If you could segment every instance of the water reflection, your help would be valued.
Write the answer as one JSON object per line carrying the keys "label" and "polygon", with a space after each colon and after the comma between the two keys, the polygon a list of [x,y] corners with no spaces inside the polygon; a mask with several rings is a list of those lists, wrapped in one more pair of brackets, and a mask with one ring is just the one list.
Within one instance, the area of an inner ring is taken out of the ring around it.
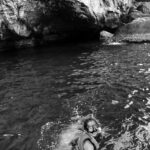
{"label": "water reflection", "polygon": [[149,142],[149,123],[150,119],[149,114],[150,110],[150,73],[149,44],[141,44],[137,45],[133,44],[127,45],[99,45],[99,43],[88,43],[84,44],[81,44],[65,46],[60,46],[36,50],[32,49],[28,50],[18,51],[14,53],[1,53],[0,60],[0,114],[0,145],[2,149],[7,150],[13,149],[26,150],[35,150],[39,149],[44,150],[54,149],[57,143],[60,134],[64,128],[72,123],[74,117],[88,115],[86,114],[93,113],[99,119],[103,126],[103,127],[108,129],[107,134],[109,135],[101,144],[101,149],[113,150],[138,149],[149,149],[148,140]]}

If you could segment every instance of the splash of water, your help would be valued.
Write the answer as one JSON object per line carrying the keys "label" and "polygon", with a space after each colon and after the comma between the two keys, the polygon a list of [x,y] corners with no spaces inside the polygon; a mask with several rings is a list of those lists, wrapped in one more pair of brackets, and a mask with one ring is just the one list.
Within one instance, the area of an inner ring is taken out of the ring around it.
{"label": "splash of water", "polygon": [[65,131],[64,129],[60,136],[60,140],[58,145],[56,149],[57,150],[70,150],[72,149],[72,145],[70,144],[73,140],[78,138],[82,132],[82,130],[80,130],[81,126],[79,123],[74,123],[76,124],[71,124]]}
{"label": "splash of water", "polygon": [[37,142],[38,146],[40,150],[51,150],[55,148],[57,143],[57,136],[56,134],[55,139],[52,133],[51,135],[53,129],[53,132],[55,132],[54,128],[56,125],[56,124],[52,122],[48,122],[42,126],[41,129],[41,136],[39,140]]}
{"label": "splash of water", "polygon": [[[44,150],[71,150],[72,146],[71,147],[71,142],[75,139],[79,137],[82,132],[82,127],[81,122],[79,122],[73,123],[64,129],[63,129],[61,133],[57,133],[54,131],[54,127],[56,127],[56,124],[52,122],[49,122],[47,123],[41,127],[41,137],[37,142],[39,149]],[[54,133],[55,132],[55,135],[52,133]],[[55,136],[55,138],[53,137]]]}
{"label": "splash of water", "polygon": [[[72,141],[73,141],[79,138],[83,132],[83,123],[86,118],[93,117],[91,114],[84,117],[79,116],[76,109],[75,108],[75,113],[77,113],[77,118],[73,117],[72,123],[66,127],[61,129],[63,130],[59,133],[56,131],[55,130],[57,125],[55,124],[57,123],[49,122],[47,123],[41,127],[41,138],[37,141],[38,147],[42,150],[71,150],[72,148]],[[104,136],[106,129],[100,131]],[[54,135],[53,133],[55,133],[55,135]],[[55,136],[55,138],[53,137]]]}
{"label": "splash of water", "polygon": [[138,126],[133,123],[132,118],[132,117],[128,119],[122,124],[122,129],[119,133],[118,131],[118,135],[112,136],[112,138],[105,142],[105,143],[104,147],[101,148],[101,150],[111,150],[109,149],[118,150],[148,150],[150,147],[150,123],[149,123],[146,125],[140,125]]}

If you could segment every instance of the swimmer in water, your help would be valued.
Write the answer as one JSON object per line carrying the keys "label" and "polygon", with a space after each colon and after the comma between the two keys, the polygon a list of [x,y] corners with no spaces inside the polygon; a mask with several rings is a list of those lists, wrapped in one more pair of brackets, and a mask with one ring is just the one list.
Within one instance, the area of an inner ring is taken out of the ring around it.
{"label": "swimmer in water", "polygon": [[99,146],[98,140],[96,140],[101,138],[97,138],[101,136],[101,127],[99,127],[99,125],[98,121],[94,118],[88,118],[84,120],[83,125],[83,129],[84,129],[79,138],[77,142],[77,144],[76,148],[72,149],[75,150],[98,150]]}

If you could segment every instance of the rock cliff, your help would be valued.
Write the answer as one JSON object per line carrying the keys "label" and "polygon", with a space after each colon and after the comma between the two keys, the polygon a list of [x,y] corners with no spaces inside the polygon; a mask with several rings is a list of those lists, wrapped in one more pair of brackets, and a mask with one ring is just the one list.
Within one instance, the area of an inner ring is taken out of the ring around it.
{"label": "rock cliff", "polygon": [[47,41],[63,39],[69,37],[80,36],[85,34],[86,35],[91,36],[104,28],[113,29],[117,28],[121,23],[121,19],[122,16],[127,16],[128,12],[132,6],[132,0],[0,0],[0,40],[15,39],[24,39],[29,38],[42,39]]}
{"label": "rock cliff", "polygon": [[116,31],[116,35],[114,37],[115,41],[126,42],[132,42],[136,43],[145,42],[150,42],[150,17],[141,17],[143,18],[138,18],[132,21],[132,22],[125,25],[121,27]]}
{"label": "rock cliff", "polygon": [[137,43],[142,42],[150,42],[150,2],[143,2],[142,0],[138,0],[138,2],[136,2],[134,6],[135,8],[131,11],[129,12],[128,16],[129,20],[133,20],[132,21],[127,23],[120,27],[116,30],[115,35],[112,40],[124,42],[133,42]]}

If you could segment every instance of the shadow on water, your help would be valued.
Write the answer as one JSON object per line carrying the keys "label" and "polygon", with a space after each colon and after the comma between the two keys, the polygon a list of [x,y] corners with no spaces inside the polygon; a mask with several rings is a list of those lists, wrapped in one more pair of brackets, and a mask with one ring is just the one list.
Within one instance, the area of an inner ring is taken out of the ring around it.
{"label": "shadow on water", "polygon": [[84,116],[90,113],[94,113],[95,115],[102,124],[104,128],[108,128],[107,134],[110,136],[102,141],[101,146],[101,150],[126,150],[139,149],[137,150],[149,149],[150,139],[149,108],[150,110],[150,57],[149,44],[143,44],[137,45],[133,44],[127,45],[107,45],[103,46],[98,43],[75,44],[66,46],[48,47],[36,49],[17,50],[15,53],[5,52],[1,53],[0,60],[0,114],[0,147],[4,150],[38,150],[36,149],[45,150],[54,149],[63,130],[73,122],[71,118],[77,115]]}

